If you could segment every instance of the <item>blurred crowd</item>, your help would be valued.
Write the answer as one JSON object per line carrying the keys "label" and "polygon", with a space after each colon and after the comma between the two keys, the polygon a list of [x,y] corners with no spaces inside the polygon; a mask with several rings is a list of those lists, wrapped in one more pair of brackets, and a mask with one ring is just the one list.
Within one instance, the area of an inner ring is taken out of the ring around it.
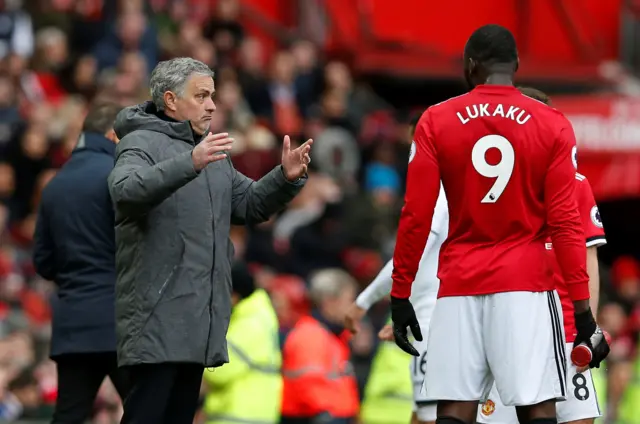
{"label": "blurred crowd", "polygon": [[[259,285],[269,292],[284,331],[309,311],[306,280],[312,272],[327,268],[345,268],[362,288],[374,277],[392,253],[402,197],[409,146],[409,114],[399,114],[353,73],[345,63],[328,59],[309,40],[295,39],[268,55],[258,39],[251,37],[239,21],[239,0],[155,0],[151,1],[53,0],[16,1],[0,0],[0,301],[0,417],[48,418],[56,397],[56,368],[48,359],[49,301],[56,288],[36,275],[29,255],[40,191],[74,150],[88,103],[97,100],[110,100],[126,106],[148,99],[148,75],[159,60],[179,56],[195,57],[216,71],[216,112],[211,123],[213,132],[230,132],[235,139],[231,158],[238,170],[257,180],[279,162],[281,137],[288,133],[296,142],[314,138],[313,161],[307,186],[284,212],[256,228],[235,227],[231,233],[238,259],[248,263]],[[609,378],[608,403],[613,414],[628,385],[640,378],[640,365],[634,363],[640,329],[640,266],[633,258],[620,258],[603,277],[602,326],[614,336],[614,347],[607,365]],[[361,393],[377,344],[375,332],[384,322],[387,308],[380,304],[351,343]],[[108,380],[102,387],[95,410],[95,423],[116,423],[122,407]]]}

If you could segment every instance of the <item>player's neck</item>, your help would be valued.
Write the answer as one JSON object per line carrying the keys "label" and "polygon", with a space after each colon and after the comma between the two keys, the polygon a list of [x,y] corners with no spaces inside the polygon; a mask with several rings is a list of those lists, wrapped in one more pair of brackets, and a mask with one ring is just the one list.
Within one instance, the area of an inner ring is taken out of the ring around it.
{"label": "player's neck", "polygon": [[513,86],[513,79],[512,75],[503,73],[495,73],[489,75],[485,81],[485,85],[506,85]]}

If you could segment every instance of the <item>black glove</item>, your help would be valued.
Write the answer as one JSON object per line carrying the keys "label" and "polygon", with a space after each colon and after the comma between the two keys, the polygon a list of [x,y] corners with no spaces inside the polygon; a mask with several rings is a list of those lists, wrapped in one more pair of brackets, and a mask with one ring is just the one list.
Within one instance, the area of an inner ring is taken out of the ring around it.
{"label": "black glove", "polygon": [[410,328],[415,340],[419,341],[423,340],[419,324],[412,305],[408,299],[402,299],[391,296],[391,315],[393,323],[393,333],[396,344],[404,351],[409,354],[418,357],[419,353],[408,340],[407,326]]}
{"label": "black glove", "polygon": [[592,359],[588,366],[591,368],[599,368],[601,362],[606,358],[610,351],[610,347],[602,331],[597,325],[590,308],[583,312],[574,314],[577,333],[574,343],[574,347],[583,343],[592,351]]}

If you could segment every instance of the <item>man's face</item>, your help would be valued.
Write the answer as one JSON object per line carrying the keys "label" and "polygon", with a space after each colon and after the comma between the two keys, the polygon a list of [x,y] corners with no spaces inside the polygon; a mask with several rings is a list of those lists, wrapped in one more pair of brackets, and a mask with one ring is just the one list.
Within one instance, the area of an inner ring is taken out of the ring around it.
{"label": "man's face", "polygon": [[326,319],[337,324],[341,323],[344,317],[344,313],[355,300],[355,289],[350,286],[345,286],[338,296],[328,298],[324,300],[324,305],[321,306],[321,310]]}
{"label": "man's face", "polygon": [[178,120],[189,120],[193,129],[197,134],[202,135],[208,132],[210,127],[213,112],[217,109],[212,98],[215,92],[215,85],[212,77],[203,75],[192,75],[187,81],[183,95],[176,98],[173,105]]}

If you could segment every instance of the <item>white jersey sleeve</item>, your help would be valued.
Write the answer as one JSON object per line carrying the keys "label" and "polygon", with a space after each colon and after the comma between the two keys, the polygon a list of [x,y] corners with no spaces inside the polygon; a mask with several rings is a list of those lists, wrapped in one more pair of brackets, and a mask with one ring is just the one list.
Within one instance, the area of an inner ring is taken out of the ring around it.
{"label": "white jersey sleeve", "polygon": [[361,308],[367,310],[373,305],[389,294],[391,290],[392,282],[393,260],[389,260],[387,263],[374,279],[356,299],[356,304]]}
{"label": "white jersey sleeve", "polygon": [[[441,187],[440,194],[435,208],[431,231],[421,259],[418,273],[415,280],[418,284],[414,286],[412,295],[420,295],[420,293],[434,291],[427,287],[422,286],[427,285],[436,284],[435,292],[437,289],[437,259],[441,245],[446,238],[448,231],[448,209],[446,200],[442,186]],[[369,285],[356,299],[356,304],[361,308],[368,310],[371,306],[390,294],[392,283],[393,260],[390,260]],[[426,272],[432,277],[426,278],[421,278]],[[433,258],[436,258],[434,263]]]}

